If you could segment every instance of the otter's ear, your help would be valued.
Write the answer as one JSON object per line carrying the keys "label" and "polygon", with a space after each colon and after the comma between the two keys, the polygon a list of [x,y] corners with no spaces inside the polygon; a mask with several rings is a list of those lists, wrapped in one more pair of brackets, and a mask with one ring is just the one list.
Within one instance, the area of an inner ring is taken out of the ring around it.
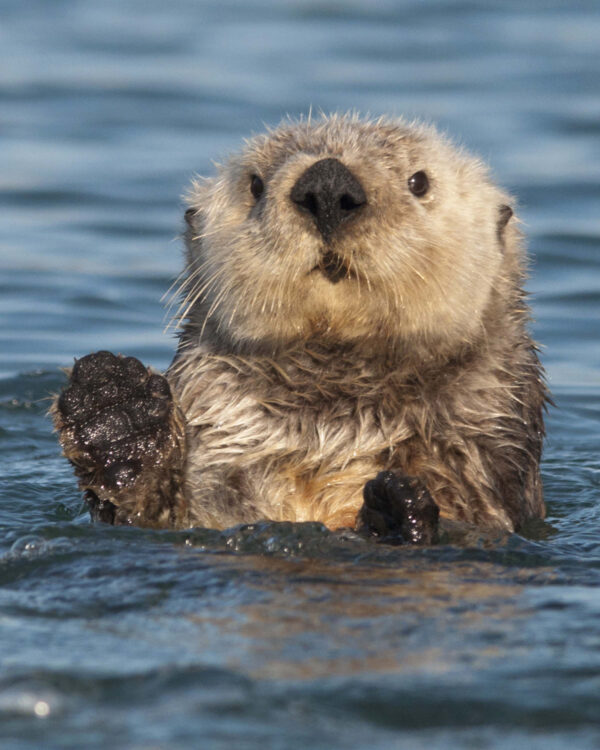
{"label": "otter's ear", "polygon": [[188,226],[188,227],[192,228],[194,224],[194,217],[196,213],[196,209],[192,208],[188,208],[185,212],[184,214],[185,220]]}
{"label": "otter's ear", "polygon": [[501,243],[503,239],[503,233],[506,226],[513,215],[513,209],[508,205],[503,204],[499,208],[498,212],[497,229],[497,233],[498,239]]}

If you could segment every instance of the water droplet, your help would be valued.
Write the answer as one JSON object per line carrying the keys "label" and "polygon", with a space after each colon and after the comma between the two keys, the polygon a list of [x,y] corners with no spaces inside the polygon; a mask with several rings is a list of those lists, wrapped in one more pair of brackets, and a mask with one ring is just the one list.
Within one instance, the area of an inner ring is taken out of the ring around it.
{"label": "water droplet", "polygon": [[47,717],[50,713],[50,706],[46,701],[42,700],[38,700],[34,706],[34,712],[38,717],[43,718]]}
{"label": "water droplet", "polygon": [[21,537],[14,542],[10,551],[11,555],[20,556],[25,556],[38,554],[43,550],[46,545],[46,541],[41,537],[33,535],[29,535],[27,536]]}

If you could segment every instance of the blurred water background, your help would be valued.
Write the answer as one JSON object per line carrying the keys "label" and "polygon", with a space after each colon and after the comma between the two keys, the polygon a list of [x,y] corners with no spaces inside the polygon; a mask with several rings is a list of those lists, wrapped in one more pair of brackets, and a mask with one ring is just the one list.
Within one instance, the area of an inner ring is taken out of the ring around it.
{"label": "blurred water background", "polygon": [[[68,748],[411,748],[595,748],[600,746],[600,8],[597,0],[360,0],[316,2],[297,0],[0,0],[0,746],[9,750]],[[247,134],[311,108],[409,115],[432,120],[490,163],[498,180],[517,195],[531,250],[534,326],[557,405],[549,415],[544,475],[550,525],[527,539],[515,535],[489,543],[424,550],[375,547],[334,537],[318,526],[268,525],[228,532],[152,532],[90,525],[46,415],[47,396],[64,383],[59,368],[91,350],[105,348],[134,355],[159,368],[167,367],[175,347],[160,300],[181,267],[182,193],[195,172],[205,173]]]}

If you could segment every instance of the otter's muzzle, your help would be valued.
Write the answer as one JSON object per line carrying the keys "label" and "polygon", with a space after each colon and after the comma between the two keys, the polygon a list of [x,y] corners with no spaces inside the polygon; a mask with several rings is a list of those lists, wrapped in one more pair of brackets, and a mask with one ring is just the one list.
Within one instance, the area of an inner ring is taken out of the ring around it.
{"label": "otter's muzzle", "polygon": [[314,163],[299,177],[290,194],[290,198],[302,212],[311,215],[319,231],[325,240],[329,241],[332,235],[340,225],[356,217],[360,209],[366,202],[366,195],[359,181],[340,161],[334,158],[326,158]]}

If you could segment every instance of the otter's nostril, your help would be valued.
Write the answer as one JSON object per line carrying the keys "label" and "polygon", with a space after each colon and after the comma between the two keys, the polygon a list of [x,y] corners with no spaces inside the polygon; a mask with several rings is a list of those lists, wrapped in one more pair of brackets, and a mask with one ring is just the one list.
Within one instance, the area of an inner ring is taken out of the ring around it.
{"label": "otter's nostril", "polygon": [[340,208],[344,211],[351,211],[359,208],[362,203],[357,203],[355,199],[349,194],[346,193],[340,197]]}
{"label": "otter's nostril", "polygon": [[317,199],[314,193],[308,191],[302,200],[296,200],[295,202],[299,205],[305,208],[312,214],[316,217],[319,209]]}

